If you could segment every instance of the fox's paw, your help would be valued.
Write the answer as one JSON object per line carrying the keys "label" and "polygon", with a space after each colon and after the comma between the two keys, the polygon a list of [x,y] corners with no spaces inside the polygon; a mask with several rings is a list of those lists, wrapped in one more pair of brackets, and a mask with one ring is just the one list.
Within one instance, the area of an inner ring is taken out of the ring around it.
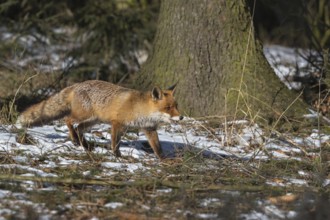
{"label": "fox's paw", "polygon": [[94,146],[90,145],[87,144],[87,146],[83,145],[83,146],[86,151],[90,151],[94,150]]}
{"label": "fox's paw", "polygon": [[115,150],[114,152],[113,150],[114,155],[117,157],[121,157],[121,152],[119,150]]}
{"label": "fox's paw", "polygon": [[80,144],[82,146],[83,146],[86,151],[92,151],[94,148],[93,144],[89,144],[85,139],[83,139]]}
{"label": "fox's paw", "polygon": [[94,147],[91,143],[90,145],[84,138],[81,140],[77,139],[73,139],[72,142],[75,146],[83,146],[86,151],[91,151],[95,148]]}
{"label": "fox's paw", "polygon": [[79,140],[78,136],[74,136],[76,135],[72,136],[71,136],[67,138],[67,140],[71,140],[74,145],[76,146],[80,146],[81,145]]}

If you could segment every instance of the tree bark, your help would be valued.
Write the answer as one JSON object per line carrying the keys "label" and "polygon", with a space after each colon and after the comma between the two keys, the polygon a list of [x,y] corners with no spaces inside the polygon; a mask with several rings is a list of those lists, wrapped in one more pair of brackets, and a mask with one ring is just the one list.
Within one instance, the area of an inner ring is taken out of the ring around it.
{"label": "tree bark", "polygon": [[164,0],[161,5],[157,31],[154,43],[154,49],[146,64],[142,68],[137,80],[137,87],[148,88],[155,84],[164,88],[178,81],[176,96],[181,110],[187,115],[195,116],[222,115],[237,117],[248,116],[252,118],[262,118],[267,120],[276,116],[280,116],[284,112],[291,114],[304,112],[306,108],[302,101],[297,99],[297,94],[290,91],[279,80],[263,55],[262,46],[255,37],[251,16],[244,0]]}

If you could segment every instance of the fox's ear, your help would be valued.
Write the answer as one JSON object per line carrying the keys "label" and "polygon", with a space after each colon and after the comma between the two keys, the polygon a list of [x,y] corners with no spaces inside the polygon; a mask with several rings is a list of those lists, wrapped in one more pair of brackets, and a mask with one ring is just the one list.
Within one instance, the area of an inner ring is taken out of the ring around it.
{"label": "fox's ear", "polygon": [[172,92],[173,95],[175,92],[176,87],[178,83],[173,84],[175,85],[170,86],[167,90],[173,91]]}
{"label": "fox's ear", "polygon": [[153,100],[161,100],[163,95],[163,94],[162,90],[158,87],[154,87],[152,90],[152,92],[151,92]]}

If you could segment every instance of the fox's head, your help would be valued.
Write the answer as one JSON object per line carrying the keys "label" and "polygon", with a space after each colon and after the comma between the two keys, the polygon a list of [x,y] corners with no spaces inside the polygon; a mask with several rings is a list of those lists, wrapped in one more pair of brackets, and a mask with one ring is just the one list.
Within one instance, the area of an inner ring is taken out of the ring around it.
{"label": "fox's head", "polygon": [[152,101],[155,109],[155,114],[162,120],[160,121],[169,122],[172,120],[178,121],[183,119],[183,116],[179,113],[178,109],[178,105],[174,98],[175,88],[176,88],[176,84],[165,90],[162,90],[158,87],[154,87],[151,92]]}

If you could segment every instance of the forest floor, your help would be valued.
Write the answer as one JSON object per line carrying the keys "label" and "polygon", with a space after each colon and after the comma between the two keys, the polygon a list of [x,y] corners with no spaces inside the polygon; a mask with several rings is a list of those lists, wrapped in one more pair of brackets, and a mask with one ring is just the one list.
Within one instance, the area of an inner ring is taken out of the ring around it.
{"label": "forest floor", "polygon": [[[107,148],[111,141],[109,133],[110,125],[102,124],[93,127],[86,137],[95,148],[92,152],[85,152],[82,147],[73,145],[68,138],[68,131],[61,121],[48,125],[21,130],[12,125],[0,125],[0,219],[309,219],[330,219],[330,187],[330,141],[329,126],[316,124],[302,128],[295,132],[278,131],[270,127],[264,127],[248,120],[222,122],[219,118],[205,118],[201,119],[185,118],[182,122],[175,124],[162,124],[158,132],[166,159],[161,161],[157,159],[148,145],[144,134],[134,130],[129,130],[125,133],[120,148],[123,157],[117,159]],[[289,65],[280,65],[281,58],[298,63],[293,49],[274,46],[265,48],[265,53],[280,77],[291,72]],[[305,115],[312,121],[317,122],[317,114]]]}

